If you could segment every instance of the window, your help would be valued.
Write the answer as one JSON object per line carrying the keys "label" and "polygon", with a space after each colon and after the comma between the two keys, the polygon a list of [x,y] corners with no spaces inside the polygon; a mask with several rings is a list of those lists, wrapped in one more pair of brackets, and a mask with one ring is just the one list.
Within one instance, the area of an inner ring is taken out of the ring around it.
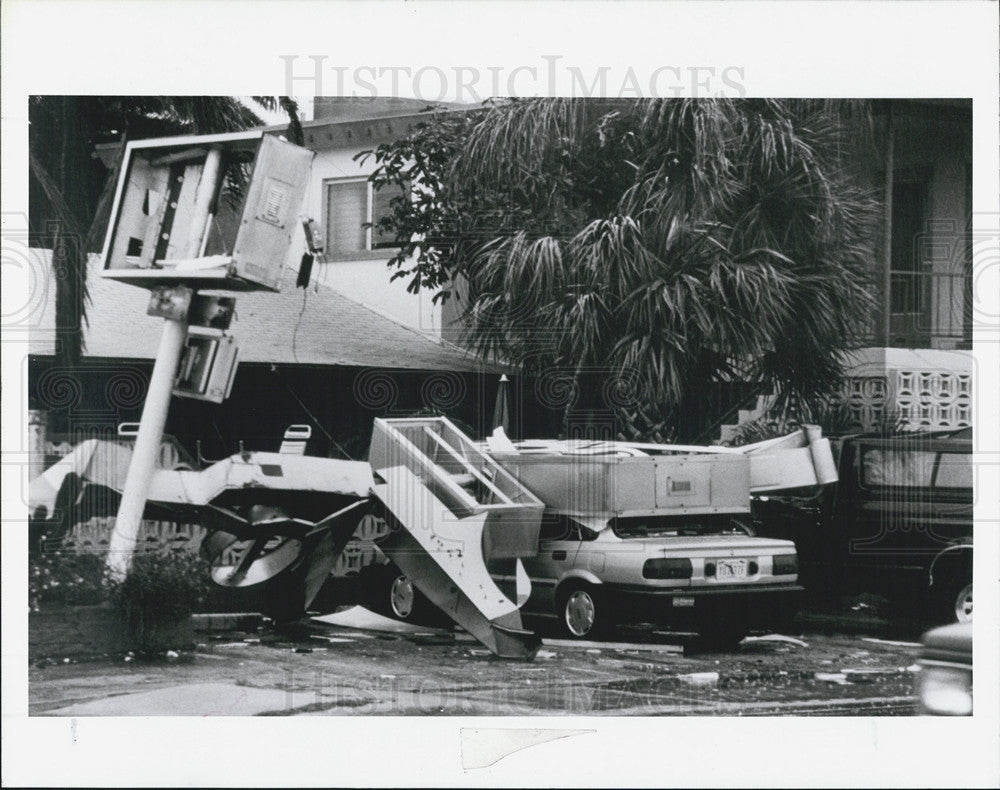
{"label": "window", "polygon": [[932,172],[929,168],[913,168],[895,172],[893,178],[891,244],[891,272],[889,302],[890,320],[890,344],[917,348],[928,344],[930,327],[929,303],[931,280],[924,256],[926,251],[929,189]]}
{"label": "window", "polygon": [[390,200],[400,195],[400,190],[388,186],[375,191],[366,179],[344,179],[324,182],[324,226],[326,230],[326,257],[331,260],[347,260],[391,257],[396,246],[393,233],[386,233],[368,225],[391,212]]}
{"label": "window", "polygon": [[892,486],[929,488],[932,483],[936,454],[930,451],[908,450],[885,450],[875,448],[865,451],[863,458],[863,480],[865,484],[875,486]]}
{"label": "window", "polygon": [[935,486],[939,488],[958,488],[973,489],[973,468],[971,455],[967,453],[962,454],[956,453],[943,453],[939,456],[937,473],[935,479]]}
{"label": "window", "polygon": [[971,455],[967,453],[950,453],[925,450],[883,450],[875,448],[865,451],[863,458],[863,480],[865,484],[876,486],[891,486],[909,488],[957,488],[971,489],[973,485],[973,473]]}
{"label": "window", "polygon": [[540,529],[540,540],[553,541],[562,541],[569,540],[580,541],[579,530],[576,524],[565,516],[545,513],[543,517]]}
{"label": "window", "polygon": [[[390,202],[395,198],[409,193],[408,185],[402,190],[397,187],[386,185],[380,189],[372,190],[372,221],[376,222],[381,218],[391,214],[393,208]],[[371,243],[372,249],[378,249],[393,248],[397,246],[394,232],[384,232],[373,226]]]}

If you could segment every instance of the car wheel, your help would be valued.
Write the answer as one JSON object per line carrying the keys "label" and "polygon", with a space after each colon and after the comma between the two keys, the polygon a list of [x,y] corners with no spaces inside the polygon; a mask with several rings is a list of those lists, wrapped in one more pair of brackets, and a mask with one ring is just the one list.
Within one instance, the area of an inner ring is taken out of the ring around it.
{"label": "car wheel", "polygon": [[389,587],[389,607],[396,618],[407,622],[412,617],[417,606],[417,591],[408,577],[403,574],[398,574],[392,581]]}
{"label": "car wheel", "polygon": [[956,580],[943,588],[940,600],[941,617],[948,622],[971,623],[973,614],[972,603],[972,585],[971,581]]}
{"label": "car wheel", "polygon": [[362,571],[362,603],[370,610],[382,615],[405,622],[434,627],[448,626],[451,620],[427,598],[394,563],[372,565]]}
{"label": "car wheel", "polygon": [[559,616],[562,630],[568,636],[575,639],[583,639],[596,636],[600,633],[604,624],[600,596],[594,588],[588,585],[574,585],[566,590],[560,597]]}

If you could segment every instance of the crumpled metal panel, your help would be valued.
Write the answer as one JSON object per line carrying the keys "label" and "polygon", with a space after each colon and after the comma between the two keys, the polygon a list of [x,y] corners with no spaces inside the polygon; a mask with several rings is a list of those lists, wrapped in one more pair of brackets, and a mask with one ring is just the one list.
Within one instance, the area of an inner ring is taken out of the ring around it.
{"label": "crumpled metal panel", "polygon": [[68,474],[74,473],[83,481],[121,491],[125,480],[132,453],[131,447],[113,441],[90,439],[81,443],[55,464],[29,483],[29,509],[33,513],[43,506],[50,516],[54,513],[57,494]]}
{"label": "crumpled metal panel", "polygon": [[374,487],[373,493],[386,507],[401,528],[393,531],[379,543],[380,548],[427,598],[498,656],[506,658],[530,658],[538,648],[541,640],[533,633],[523,629],[518,608],[498,587],[487,569],[482,550],[483,530],[488,517],[484,512],[457,520],[446,505],[433,494],[413,472],[402,466],[380,470],[387,484]]}
{"label": "crumpled metal panel", "polygon": [[257,488],[285,491],[291,493],[308,491],[366,498],[374,482],[370,465],[362,462],[263,452],[232,455],[198,472],[160,470],[153,474],[148,499],[156,502],[195,505],[207,505],[227,489]]}

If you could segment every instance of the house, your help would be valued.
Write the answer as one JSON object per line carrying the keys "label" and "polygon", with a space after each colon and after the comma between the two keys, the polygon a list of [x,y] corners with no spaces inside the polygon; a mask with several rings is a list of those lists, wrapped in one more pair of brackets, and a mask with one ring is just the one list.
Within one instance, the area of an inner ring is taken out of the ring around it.
{"label": "house", "polygon": [[850,411],[860,427],[870,428],[884,417],[902,422],[907,429],[939,430],[971,426],[973,417],[973,369],[972,354],[974,303],[972,283],[972,106],[969,100],[889,100],[875,103],[877,153],[859,157],[858,167],[883,197],[883,221],[872,266],[878,277],[880,308],[869,346],[852,354],[844,394]]}
{"label": "house", "polygon": [[[878,287],[879,313],[874,317],[868,345],[849,355],[844,397],[856,427],[869,430],[884,420],[899,421],[909,429],[945,429],[970,426],[972,419],[972,336],[974,309],[972,283],[972,101],[958,100],[886,100],[874,102],[874,148],[863,145],[845,154],[861,180],[879,195],[884,206],[880,233],[872,241],[872,267]],[[403,322],[457,341],[454,299],[443,308],[431,302],[432,293],[408,294],[403,278],[391,283],[384,263],[391,256],[391,241],[360,225],[381,214],[380,197],[363,179],[374,169],[374,162],[356,163],[354,154],[394,137],[419,118],[420,103],[411,100],[327,99],[317,104],[317,119],[304,125],[306,145],[317,151],[307,203],[312,216],[321,218],[327,233],[327,261],[321,274],[358,301],[382,309]],[[368,102],[370,117],[347,120]],[[759,410],[741,413],[751,419]],[[462,112],[462,104],[448,107]]]}
{"label": "house", "polygon": [[[966,100],[886,100],[874,102],[875,144],[844,153],[861,180],[880,195],[884,209],[880,232],[872,241],[872,269],[878,286],[880,309],[872,322],[869,344],[849,355],[844,397],[857,428],[871,429],[887,417],[913,429],[961,428],[971,424],[973,317],[971,211],[971,102]],[[454,299],[444,307],[433,303],[433,292],[408,293],[405,278],[392,281],[386,262],[393,254],[392,242],[364,224],[381,215],[389,196],[373,190],[367,179],[375,167],[373,158],[360,162],[357,154],[400,136],[419,119],[427,103],[409,99],[317,98],[314,119],[303,123],[305,145],[316,152],[304,211],[323,225],[327,252],[317,264],[313,278],[358,304],[431,337],[456,340]],[[768,398],[760,397],[755,408],[731,413],[722,401],[714,411],[745,421],[762,413]],[[461,113],[470,105],[448,105],[444,109]],[[285,127],[272,127],[267,131],[280,134]]]}
{"label": "house", "polygon": [[[296,271],[286,268],[282,291],[239,294],[231,330],[239,347],[239,362],[230,397],[221,404],[174,397],[165,429],[193,455],[212,460],[236,452],[242,443],[249,449],[277,449],[288,424],[309,424],[312,429],[309,454],[360,458],[366,453],[373,416],[447,411],[478,431],[479,414],[489,414],[502,368],[483,365],[463,349],[399,323],[356,302],[321,282],[304,289],[294,287]],[[46,413],[50,440],[77,443],[87,438],[109,438],[117,433],[119,424],[138,421],[162,328],[162,319],[147,315],[148,291],[99,276],[100,256],[91,255],[88,282],[90,300],[84,332],[85,354],[79,366],[71,371],[58,365],[54,351],[61,338],[54,318],[55,288],[48,287],[28,340],[29,409]],[[48,271],[50,250],[30,249],[37,270]]]}
{"label": "house", "polygon": [[[475,428],[478,415],[491,413],[500,367],[481,365],[471,354],[440,337],[440,309],[432,307],[430,294],[409,295],[402,280],[390,284],[386,263],[392,251],[364,226],[378,210],[367,177],[375,165],[355,162],[357,153],[403,133],[427,104],[413,100],[319,99],[315,106],[321,118],[303,123],[307,145],[317,152],[303,212],[322,223],[328,253],[316,261],[309,289],[295,289],[295,270],[305,248],[302,233],[296,234],[281,292],[239,295],[232,330],[239,347],[239,363],[230,398],[221,406],[182,398],[173,399],[167,429],[193,454],[212,459],[233,452],[240,445],[275,449],[289,423],[311,424],[310,453],[360,456],[366,449],[373,415],[446,410]],[[147,291],[101,278],[97,258],[92,255],[88,280],[90,299],[84,331],[85,354],[81,366],[70,374],[56,365],[54,352],[60,336],[54,325],[54,287],[49,292],[29,339],[29,401],[31,409],[46,413],[47,432],[58,441],[114,433],[119,423],[138,420],[162,322],[146,314]],[[110,170],[120,149],[118,143],[98,146],[96,154]],[[40,271],[49,271],[48,250],[30,249]],[[267,127],[265,133],[281,134],[285,126]]]}
{"label": "house", "polygon": [[[970,427],[973,419],[973,370],[972,347],[975,306],[972,281],[973,230],[972,226],[972,108],[969,100],[881,100],[873,103],[874,145],[861,144],[843,155],[861,182],[878,194],[882,207],[880,228],[872,243],[872,266],[879,308],[872,318],[867,344],[847,355],[843,397],[854,429],[867,430],[898,425],[907,430],[940,430]],[[737,423],[750,421],[765,413],[770,397],[758,396],[755,408],[738,411]],[[722,440],[733,436],[737,424],[722,425]],[[987,242],[996,245],[995,233]]]}

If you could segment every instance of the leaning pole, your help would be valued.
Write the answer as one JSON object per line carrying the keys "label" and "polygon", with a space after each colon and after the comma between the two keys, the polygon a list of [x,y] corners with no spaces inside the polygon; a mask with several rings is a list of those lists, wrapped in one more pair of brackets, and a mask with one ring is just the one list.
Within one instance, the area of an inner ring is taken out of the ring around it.
{"label": "leaning pole", "polygon": [[[163,331],[147,393],[120,504],[109,543],[107,566],[111,579],[120,581],[126,577],[131,567],[152,476],[154,472],[167,418],[175,377],[188,332],[187,318],[165,318]],[[197,188],[190,230],[185,247],[185,258],[193,259],[199,257],[209,225],[209,215],[221,172],[221,149],[215,147],[209,149]]]}
{"label": "leaning pole", "polygon": [[229,330],[236,298],[197,292],[278,292],[295,229],[301,225],[300,209],[310,177],[313,152],[258,129],[245,132],[139,140],[127,143],[103,250],[101,277],[151,291],[147,314],[164,318],[163,329],[108,550],[107,567],[111,579],[124,580],[131,568],[151,485],[157,473],[157,463],[172,395],[219,404],[228,398],[238,362],[238,350]]}

